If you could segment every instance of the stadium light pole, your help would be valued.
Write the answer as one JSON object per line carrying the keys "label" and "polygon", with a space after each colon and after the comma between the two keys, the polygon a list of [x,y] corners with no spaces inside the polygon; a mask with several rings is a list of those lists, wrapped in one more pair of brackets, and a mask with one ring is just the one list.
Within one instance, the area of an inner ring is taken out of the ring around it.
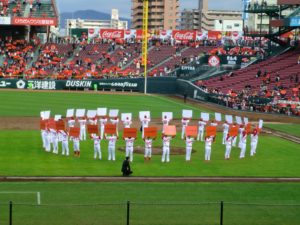
{"label": "stadium light pole", "polygon": [[148,3],[149,5],[148,0],[143,0],[143,30],[142,35],[143,39],[142,44],[142,63],[144,66],[144,94],[147,94],[147,70],[148,46]]}

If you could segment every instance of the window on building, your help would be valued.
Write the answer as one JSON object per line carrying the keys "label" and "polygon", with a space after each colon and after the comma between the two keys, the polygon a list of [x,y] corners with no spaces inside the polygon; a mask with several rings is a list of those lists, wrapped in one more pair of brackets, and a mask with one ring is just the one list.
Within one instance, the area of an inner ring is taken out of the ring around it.
{"label": "window on building", "polygon": [[232,26],[231,25],[227,25],[226,28],[228,29],[232,29]]}
{"label": "window on building", "polygon": [[235,22],[234,27],[239,27],[241,25],[237,23],[236,24]]}

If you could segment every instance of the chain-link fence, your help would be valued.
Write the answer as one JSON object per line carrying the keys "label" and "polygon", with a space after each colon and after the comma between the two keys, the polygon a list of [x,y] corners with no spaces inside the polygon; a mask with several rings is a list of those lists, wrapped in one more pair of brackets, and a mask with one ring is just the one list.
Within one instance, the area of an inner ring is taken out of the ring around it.
{"label": "chain-link fence", "polygon": [[15,204],[11,202],[8,204],[0,204],[0,224],[17,225],[58,225],[62,224],[67,225],[118,225],[122,224],[127,225],[217,225],[254,225],[252,224],[277,225],[299,225],[300,217],[300,204],[261,204],[241,203],[225,202],[175,203],[155,203],[129,202],[123,203],[85,204]]}

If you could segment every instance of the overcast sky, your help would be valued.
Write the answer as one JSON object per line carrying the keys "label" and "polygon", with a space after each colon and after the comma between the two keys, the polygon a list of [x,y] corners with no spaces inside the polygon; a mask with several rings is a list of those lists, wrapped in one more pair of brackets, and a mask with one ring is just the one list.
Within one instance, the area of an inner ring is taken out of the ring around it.
{"label": "overcast sky", "polygon": [[[114,8],[119,9],[119,14],[123,17],[130,18],[131,0],[83,0],[85,1],[79,0],[57,0],[58,6],[60,12],[71,12],[79,10],[92,9],[98,11],[107,13],[111,14],[111,9]],[[209,9],[223,9],[234,10],[241,9],[242,0],[209,0]],[[181,9],[190,9],[198,7],[198,0],[180,0],[180,5]]]}

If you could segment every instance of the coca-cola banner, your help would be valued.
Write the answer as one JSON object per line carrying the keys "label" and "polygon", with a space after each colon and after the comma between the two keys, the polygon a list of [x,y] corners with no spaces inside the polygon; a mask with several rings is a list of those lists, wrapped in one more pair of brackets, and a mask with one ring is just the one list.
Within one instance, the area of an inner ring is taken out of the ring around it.
{"label": "coca-cola banner", "polygon": [[196,31],[192,30],[173,30],[172,33],[173,39],[177,40],[178,41],[188,41],[195,40],[196,38]]}
{"label": "coca-cola banner", "polygon": [[222,32],[220,31],[208,31],[208,39],[211,40],[221,40],[222,38]]}
{"label": "coca-cola banner", "polygon": [[105,39],[124,39],[125,30],[111,29],[100,29],[100,38]]}

